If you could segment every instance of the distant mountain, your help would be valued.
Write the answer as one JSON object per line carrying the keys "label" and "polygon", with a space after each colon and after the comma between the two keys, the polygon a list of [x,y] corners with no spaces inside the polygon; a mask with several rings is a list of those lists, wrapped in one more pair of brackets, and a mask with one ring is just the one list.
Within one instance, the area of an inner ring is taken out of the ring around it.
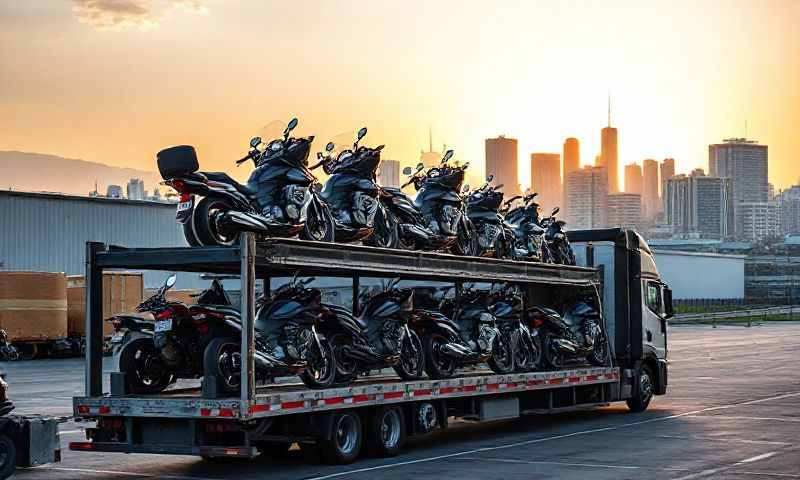
{"label": "distant mountain", "polygon": [[[132,178],[141,178],[144,182],[144,187],[150,195],[162,179],[157,172],[115,167],[99,163],[75,159],[69,159],[53,155],[12,151],[0,151],[0,171],[3,175],[0,179],[0,189],[8,189],[24,191],[38,191],[57,192],[78,195],[87,195],[94,190],[96,180],[99,193],[104,196],[108,185],[120,185],[124,196],[128,181]],[[160,186],[161,194],[165,194],[165,187]]]}

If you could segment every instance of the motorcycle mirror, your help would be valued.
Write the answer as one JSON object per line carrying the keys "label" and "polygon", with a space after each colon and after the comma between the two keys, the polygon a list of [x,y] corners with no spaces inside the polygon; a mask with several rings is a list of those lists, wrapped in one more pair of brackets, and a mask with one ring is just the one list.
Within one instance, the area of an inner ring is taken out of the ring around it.
{"label": "motorcycle mirror", "polygon": [[166,280],[164,285],[164,289],[167,290],[171,288],[175,285],[177,278],[176,274],[171,274]]}
{"label": "motorcycle mirror", "polygon": [[424,164],[420,162],[420,163],[417,164],[416,169],[418,171],[422,170],[424,168]]}
{"label": "motorcycle mirror", "polygon": [[444,164],[445,163],[451,159],[454,153],[453,150],[447,150],[442,159],[442,163]]}
{"label": "motorcycle mirror", "polygon": [[402,172],[405,175],[411,175],[412,173],[412,168],[410,167],[405,167]]}
{"label": "motorcycle mirror", "polygon": [[300,282],[304,285],[307,285],[311,283],[315,280],[315,277],[310,277],[305,280]]}
{"label": "motorcycle mirror", "polygon": [[284,137],[288,137],[289,133],[297,126],[298,122],[297,118],[292,118],[288,124],[284,132]]}
{"label": "motorcycle mirror", "polygon": [[325,150],[328,152],[332,152],[335,147],[335,144],[332,142],[328,142],[326,145]]}
{"label": "motorcycle mirror", "polygon": [[555,216],[560,210],[559,207],[555,207],[552,212],[551,215],[551,216]]}
{"label": "motorcycle mirror", "polygon": [[462,189],[462,193],[466,193],[468,192],[470,188],[469,184],[465,184]]}
{"label": "motorcycle mirror", "polygon": [[261,145],[262,141],[261,137],[253,137],[250,142],[250,147],[252,148],[256,148],[260,143]]}
{"label": "motorcycle mirror", "polygon": [[360,141],[367,133],[367,129],[366,127],[362,127],[358,132],[357,137],[357,141]]}
{"label": "motorcycle mirror", "polygon": [[491,174],[486,176],[486,183],[491,183],[494,178],[495,177]]}

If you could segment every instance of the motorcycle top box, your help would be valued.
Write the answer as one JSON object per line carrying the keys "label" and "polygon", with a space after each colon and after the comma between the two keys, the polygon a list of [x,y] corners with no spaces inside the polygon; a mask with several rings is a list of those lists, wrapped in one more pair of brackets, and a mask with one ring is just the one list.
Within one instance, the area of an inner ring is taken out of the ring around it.
{"label": "motorcycle top box", "polygon": [[161,175],[165,180],[196,172],[199,168],[199,165],[195,149],[189,145],[181,145],[162,150],[157,153],[157,162],[159,171]]}

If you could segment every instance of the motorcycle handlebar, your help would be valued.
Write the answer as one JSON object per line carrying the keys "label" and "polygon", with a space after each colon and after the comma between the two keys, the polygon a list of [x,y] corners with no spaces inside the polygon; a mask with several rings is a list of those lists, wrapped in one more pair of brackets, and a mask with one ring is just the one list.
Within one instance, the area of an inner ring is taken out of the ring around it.
{"label": "motorcycle handlebar", "polygon": [[252,153],[248,153],[246,156],[236,161],[236,164],[237,166],[243,163],[252,158]]}

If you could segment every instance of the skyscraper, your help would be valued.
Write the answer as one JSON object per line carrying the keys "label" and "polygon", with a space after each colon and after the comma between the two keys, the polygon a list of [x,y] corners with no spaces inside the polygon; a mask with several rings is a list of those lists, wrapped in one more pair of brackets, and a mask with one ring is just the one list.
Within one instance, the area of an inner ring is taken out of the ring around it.
{"label": "skyscraper", "polygon": [[661,196],[664,196],[663,189],[667,181],[675,176],[675,160],[672,158],[665,158],[660,165],[660,176]]}
{"label": "skyscraper", "polygon": [[603,167],[596,167],[586,166],[579,170],[571,172],[567,175],[565,183],[565,202],[567,206],[567,219],[571,229],[603,228],[607,226],[607,208],[608,186],[607,174]]}
{"label": "skyscraper", "polygon": [[640,165],[636,163],[632,163],[625,166],[624,171],[624,190],[626,193],[641,194],[643,193],[643,180],[642,169]]}
{"label": "skyscraper", "polygon": [[769,198],[768,171],[768,146],[759,144],[755,141],[742,138],[725,139],[721,144],[709,144],[709,176],[726,177],[731,179],[735,224],[735,234],[737,238],[742,238],[742,231],[744,218],[740,213],[739,205],[745,202],[767,202]]}
{"label": "skyscraper", "polygon": [[562,197],[562,186],[560,166],[561,159],[559,154],[555,153],[532,153],[530,170],[531,174],[531,190],[538,193],[538,202],[546,211],[560,205]]}
{"label": "skyscraper", "polygon": [[392,187],[396,188],[400,186],[400,162],[397,160],[384,159],[380,161],[379,170],[379,174],[377,178],[378,184],[385,187]]}
{"label": "skyscraper", "polygon": [[800,185],[796,185],[780,192],[777,196],[777,201],[780,205],[782,234],[800,234]]}
{"label": "skyscraper", "polygon": [[665,217],[665,221],[671,228],[673,234],[677,234],[684,235],[694,231],[693,217],[692,213],[694,209],[690,178],[684,175],[679,175],[669,179],[664,183],[663,194],[663,201]]}
{"label": "skyscraper", "polygon": [[563,145],[563,178],[566,179],[567,174],[573,171],[580,169],[580,159],[579,142],[577,138],[571,137],[566,139]]}
{"label": "skyscraper", "polygon": [[610,126],[610,125],[601,130],[601,146],[600,165],[605,167],[608,174],[609,192],[614,193],[619,192],[618,171],[618,142],[617,129]]}
{"label": "skyscraper", "polygon": [[133,200],[144,200],[146,197],[144,187],[144,181],[138,178],[131,178],[128,183],[126,188],[127,198]]}
{"label": "skyscraper", "polygon": [[692,187],[693,206],[692,215],[692,224],[701,238],[718,239],[722,240],[731,237],[733,233],[733,209],[731,193],[731,179],[692,174],[690,178],[690,183]]}
{"label": "skyscraper", "polygon": [[638,229],[641,222],[642,205],[641,204],[641,195],[637,193],[616,193],[608,195],[607,202],[607,227],[620,227],[628,229]]}
{"label": "skyscraper", "polygon": [[485,139],[485,155],[486,175],[494,175],[494,184],[504,184],[504,191],[507,198],[521,193],[520,191],[517,168],[518,168],[518,143],[516,139],[508,138],[502,135],[497,138]]}
{"label": "skyscraper", "polygon": [[660,212],[659,183],[659,170],[658,163],[652,159],[646,159],[643,163],[643,182],[642,193],[644,209],[644,218],[648,221],[653,221]]}

